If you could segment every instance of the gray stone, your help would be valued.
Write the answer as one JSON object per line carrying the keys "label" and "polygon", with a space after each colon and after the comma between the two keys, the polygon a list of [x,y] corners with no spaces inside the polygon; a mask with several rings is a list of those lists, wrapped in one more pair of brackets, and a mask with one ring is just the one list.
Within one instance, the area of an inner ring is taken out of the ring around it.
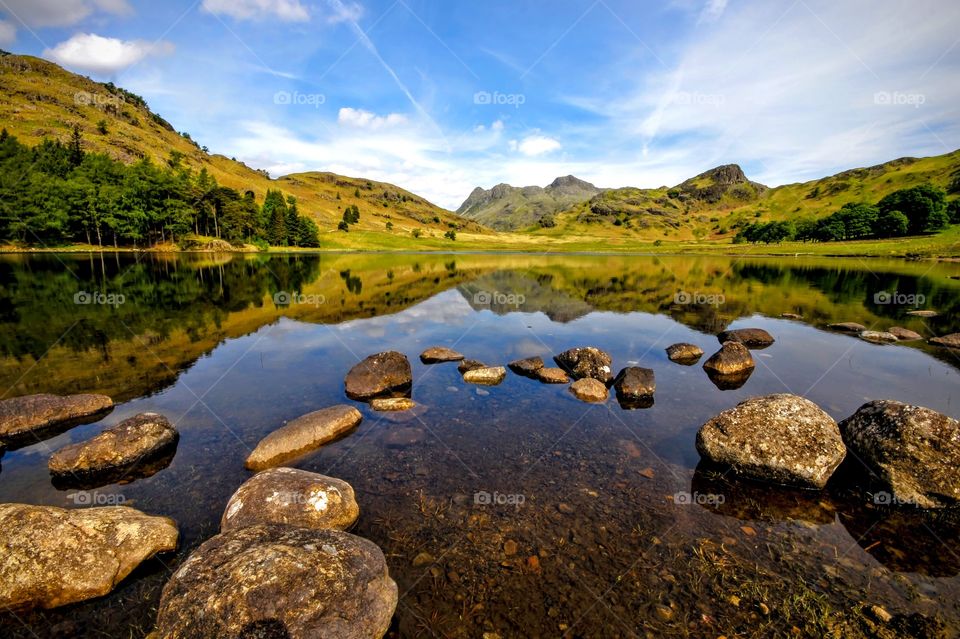
{"label": "gray stone", "polygon": [[570,349],[554,357],[557,364],[575,379],[590,378],[595,379],[608,385],[613,379],[612,368],[612,359],[609,354],[595,347],[580,347]]}
{"label": "gray stone", "polygon": [[508,366],[514,373],[528,377],[536,378],[539,371],[544,368],[544,362],[540,356],[533,357],[522,359],[511,362]]}
{"label": "gray stone", "polygon": [[901,327],[892,327],[887,330],[888,332],[894,335],[900,341],[913,341],[922,339],[922,335],[914,331]]}
{"label": "gray stone", "polygon": [[931,338],[928,343],[940,346],[960,349],[960,333],[949,334],[949,335]]}
{"label": "gray stone", "polygon": [[358,401],[368,401],[373,398],[387,396],[397,396],[409,392],[412,382],[412,372],[410,364],[406,356],[396,351],[388,351],[369,356],[352,368],[348,373],[345,379],[345,390],[348,397]]}
{"label": "gray stone", "polygon": [[87,441],[64,447],[52,455],[48,464],[50,472],[55,475],[82,475],[103,473],[131,466],[164,454],[177,446],[179,436],[177,431],[164,416],[154,413],[142,413],[121,422]]}
{"label": "gray stone", "polygon": [[865,326],[861,324],[853,322],[843,322],[839,323],[828,324],[828,328],[842,332],[855,333],[859,333],[867,329]]}
{"label": "gray stone", "polygon": [[703,368],[720,375],[737,375],[755,369],[755,363],[747,347],[740,342],[725,342],[719,351],[714,354],[704,363]]}
{"label": "gray stone", "polygon": [[431,364],[458,361],[464,360],[464,355],[447,347],[438,347],[427,348],[420,356],[421,361],[425,364]]}
{"label": "gray stone", "polygon": [[72,426],[98,419],[106,414],[113,406],[113,400],[105,395],[87,394],[61,396],[50,394],[35,394],[0,401],[0,441],[14,445],[26,442],[32,443],[63,431]]}
{"label": "gray stone", "polygon": [[893,343],[898,341],[897,336],[889,332],[864,330],[857,335],[866,341],[877,343]]}
{"label": "gray stone", "polygon": [[678,343],[667,347],[666,351],[668,358],[672,361],[686,365],[690,365],[694,364],[701,358],[704,353],[700,347],[693,344],[685,343]]}
{"label": "gray stone", "polygon": [[569,383],[570,379],[566,372],[563,369],[554,367],[545,367],[537,371],[537,379],[542,382],[548,384],[564,384]]}
{"label": "gray stone", "polygon": [[730,341],[739,342],[750,348],[763,348],[772,345],[775,340],[767,331],[759,328],[744,328],[742,329],[727,330],[718,334],[718,339],[721,344]]}

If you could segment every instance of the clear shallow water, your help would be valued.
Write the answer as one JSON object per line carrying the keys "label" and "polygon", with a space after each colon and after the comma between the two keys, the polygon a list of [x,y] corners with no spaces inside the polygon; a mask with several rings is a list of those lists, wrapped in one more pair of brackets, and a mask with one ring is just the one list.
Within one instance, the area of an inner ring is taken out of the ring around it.
{"label": "clear shallow water", "polygon": [[[840,420],[870,399],[890,397],[960,416],[957,355],[921,344],[880,346],[822,329],[829,322],[856,321],[876,330],[901,325],[928,336],[960,330],[952,312],[960,303],[960,266],[905,262],[662,257],[445,255],[341,255],[318,257],[218,258],[15,256],[0,260],[0,381],[7,397],[34,392],[107,392],[120,404],[108,417],[31,447],[9,452],[0,461],[0,500],[76,507],[78,490],[54,488],[45,465],[50,452],[144,410],[161,412],[176,423],[182,436],[172,464],[148,478],[97,488],[92,499],[119,501],[179,521],[181,550],[147,563],[106,598],[52,611],[0,616],[3,636],[142,636],[149,631],[162,583],[191,550],[215,533],[226,499],[249,475],[242,462],[258,440],[287,420],[328,405],[345,402],[342,377],[359,358],[388,348],[407,353],[414,367],[413,397],[426,409],[415,417],[378,414],[357,403],[365,418],[356,433],[292,464],[352,482],[363,514],[354,532],[381,545],[402,594],[392,632],[397,636],[645,636],[798,636],[821,636],[831,628],[868,633],[861,605],[881,604],[893,614],[940,616],[950,637],[960,628],[958,528],[953,519],[875,507],[843,477],[820,494],[725,481],[699,465],[693,439],[701,423],[746,397],[777,392],[804,394]],[[640,364],[656,371],[656,403],[649,409],[623,411],[614,400],[600,406],[579,403],[566,390],[510,374],[497,388],[464,385],[454,364],[423,366],[416,355],[431,345],[446,345],[493,365],[590,344],[611,352],[615,368]],[[757,369],[741,389],[720,391],[700,369],[669,363],[663,349],[678,341],[694,342],[710,354],[719,347],[715,333],[727,327],[765,327],[778,341],[755,354]],[[883,292],[922,296],[943,315],[926,320],[903,315],[910,307],[878,303]],[[75,304],[77,292],[124,295],[122,305]],[[722,495],[722,502],[683,503],[686,494]],[[500,494],[509,504],[476,504],[477,493]],[[434,557],[433,565],[411,565],[421,551]],[[676,304],[678,292],[710,304]],[[800,313],[803,321],[780,319],[782,312]]]}

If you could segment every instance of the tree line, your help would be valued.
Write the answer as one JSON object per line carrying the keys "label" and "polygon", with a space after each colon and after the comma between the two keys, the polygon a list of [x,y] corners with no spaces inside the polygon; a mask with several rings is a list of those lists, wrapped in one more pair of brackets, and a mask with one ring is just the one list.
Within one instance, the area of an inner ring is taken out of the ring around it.
{"label": "tree line", "polygon": [[791,240],[824,242],[878,238],[887,238],[936,232],[952,224],[960,224],[960,198],[947,202],[945,191],[930,185],[922,185],[896,191],[886,196],[875,205],[863,203],[848,203],[832,214],[819,220],[803,219],[796,221],[780,221],[750,223],[741,229],[734,238],[734,243],[777,243]]}
{"label": "tree line", "polygon": [[106,246],[147,246],[160,242],[182,242],[191,234],[210,236],[237,243],[250,242],[258,245],[319,247],[319,231],[313,220],[299,212],[296,199],[277,190],[269,190],[261,206],[252,191],[242,193],[219,184],[203,167],[198,173],[183,164],[183,154],[173,150],[165,165],[156,165],[148,157],[128,166],[104,154],[85,152],[81,132],[76,126],[68,143],[46,139],[30,148],[4,130],[0,131],[0,238],[7,241],[55,245],[76,242]]}

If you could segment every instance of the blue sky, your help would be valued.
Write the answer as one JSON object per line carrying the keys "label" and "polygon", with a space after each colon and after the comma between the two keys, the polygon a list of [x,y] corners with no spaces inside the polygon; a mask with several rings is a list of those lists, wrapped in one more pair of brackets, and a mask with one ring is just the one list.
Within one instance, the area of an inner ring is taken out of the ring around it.
{"label": "blue sky", "polygon": [[487,0],[211,0],[148,2],[129,0],[0,0],[0,48],[41,56],[100,80],[111,80],[145,97],[153,109],[212,150],[277,174],[320,169],[392,182],[455,209],[475,186],[545,184],[558,175],[573,174],[606,187],[671,185],[718,164],[739,162],[751,178],[772,185],[805,180],[906,155],[934,155],[960,148],[960,3],[922,0],[770,1],[682,0],[654,3],[619,0]]}

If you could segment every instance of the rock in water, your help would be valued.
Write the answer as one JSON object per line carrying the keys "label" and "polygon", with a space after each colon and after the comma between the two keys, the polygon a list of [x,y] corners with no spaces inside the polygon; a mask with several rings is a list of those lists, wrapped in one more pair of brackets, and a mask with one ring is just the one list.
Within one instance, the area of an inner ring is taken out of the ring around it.
{"label": "rock in water", "polygon": [[755,367],[755,363],[747,347],[740,342],[725,342],[719,351],[713,355],[704,363],[703,368],[720,375],[734,375],[752,371]]}
{"label": "rock in water", "polygon": [[891,400],[875,400],[862,405],[852,416],[840,422],[842,436],[850,451],[888,486],[894,502],[928,508],[955,506],[960,505],[960,475],[957,471],[960,466],[960,422],[930,409],[906,404]]}
{"label": "rock in water", "polygon": [[864,330],[857,335],[866,341],[877,343],[893,343],[898,341],[897,336],[889,332]]}
{"label": "rock in water", "polygon": [[126,420],[87,441],[67,446],[52,455],[47,466],[54,476],[68,475],[77,476],[95,475],[133,466],[164,455],[177,445],[179,436],[177,431],[164,416],[153,413],[142,413]]}
{"label": "rock in water", "polygon": [[418,406],[412,399],[406,398],[378,398],[371,401],[370,406],[375,411],[385,412],[408,411]]}
{"label": "rock in water", "polygon": [[558,365],[576,379],[589,378],[595,379],[606,384],[610,384],[613,378],[611,365],[613,360],[609,354],[595,347],[580,347],[567,350],[554,358]]}
{"label": "rock in water", "polygon": [[605,384],[595,379],[589,377],[585,377],[574,382],[570,387],[570,392],[583,402],[598,403],[606,401],[608,397],[608,390]]}
{"label": "rock in water", "polygon": [[944,346],[944,347],[960,349],[960,333],[955,333],[944,336],[931,338],[928,343],[940,346]]}
{"label": "rock in water", "polygon": [[498,367],[488,367],[471,369],[462,374],[465,382],[484,385],[498,385],[503,381],[506,375],[506,369],[502,366]]}
{"label": "rock in water", "polygon": [[309,413],[296,419],[263,438],[245,462],[248,469],[260,470],[279,465],[338,438],[356,427],[362,420],[362,415],[355,407],[344,405],[339,405]]}
{"label": "rock in water", "polygon": [[36,442],[64,431],[71,427],[101,418],[113,407],[113,400],[105,395],[85,394],[62,396],[47,394],[37,394],[0,401],[0,441],[13,446]]}
{"label": "rock in water", "polygon": [[773,344],[775,340],[767,331],[759,328],[744,328],[742,329],[727,330],[718,334],[718,338],[721,344],[730,341],[739,342],[750,348],[764,348]]}
{"label": "rock in water", "polygon": [[920,317],[929,318],[936,317],[940,314],[938,312],[931,310],[913,310],[911,311],[907,311],[905,315]]}
{"label": "rock in water", "polygon": [[656,386],[654,373],[651,369],[639,367],[627,367],[620,371],[614,382],[618,401],[622,408],[628,409],[639,408],[647,408],[653,405],[653,398]]}
{"label": "rock in water", "polygon": [[241,485],[229,500],[221,520],[221,532],[258,524],[280,524],[306,528],[348,530],[360,515],[353,488],[349,484],[341,480],[293,468],[276,468],[261,472]]}
{"label": "rock in water", "polygon": [[52,608],[101,596],[108,593],[140,564],[157,553],[175,550],[178,539],[177,525],[168,518],[150,516],[129,507],[112,507],[68,510],[52,507],[0,503],[0,607],[9,609]]}
{"label": "rock in water", "polygon": [[822,488],[844,458],[846,451],[837,423],[814,403],[798,396],[787,394],[776,394],[745,400],[736,406],[721,413],[702,426],[697,435],[696,446],[699,453],[706,461],[731,467],[738,475],[748,478],[807,488]]}
{"label": "rock in water", "polygon": [[913,341],[922,339],[922,335],[914,331],[901,327],[892,327],[887,331],[894,335],[900,341]]}
{"label": "rock in water", "polygon": [[828,328],[842,332],[855,333],[859,333],[867,329],[865,326],[861,324],[853,322],[843,322],[839,323],[828,324]]}
{"label": "rock in water", "polygon": [[563,369],[554,367],[546,367],[537,371],[537,379],[542,382],[548,384],[564,384],[569,383],[570,380],[568,375]]}
{"label": "rock in water", "polygon": [[487,365],[477,360],[469,359],[464,359],[458,366],[458,370],[462,375],[471,370],[483,368],[487,368]]}
{"label": "rock in water", "polygon": [[336,530],[317,530],[274,525],[259,525],[227,531],[206,541],[183,563],[163,589],[154,635],[158,639],[214,639],[248,637],[280,637],[292,639],[379,639],[387,632],[398,601],[397,585],[390,577],[383,554],[373,542]]}
{"label": "rock in water", "polygon": [[508,366],[516,374],[527,377],[536,378],[538,373],[544,366],[543,359],[538,356],[522,359],[511,362]]}
{"label": "rock in water", "polygon": [[345,379],[345,388],[347,396],[358,401],[368,401],[374,398],[384,396],[398,396],[409,392],[412,384],[412,372],[410,364],[406,356],[398,352],[388,351],[369,356],[351,369]]}
{"label": "rock in water", "polygon": [[668,358],[672,361],[685,365],[691,365],[697,362],[703,354],[703,350],[698,346],[687,343],[678,343],[667,347],[666,351]]}
{"label": "rock in water", "polygon": [[425,350],[420,356],[421,361],[425,364],[432,364],[456,361],[460,361],[464,359],[464,355],[456,351],[445,347],[432,347]]}

